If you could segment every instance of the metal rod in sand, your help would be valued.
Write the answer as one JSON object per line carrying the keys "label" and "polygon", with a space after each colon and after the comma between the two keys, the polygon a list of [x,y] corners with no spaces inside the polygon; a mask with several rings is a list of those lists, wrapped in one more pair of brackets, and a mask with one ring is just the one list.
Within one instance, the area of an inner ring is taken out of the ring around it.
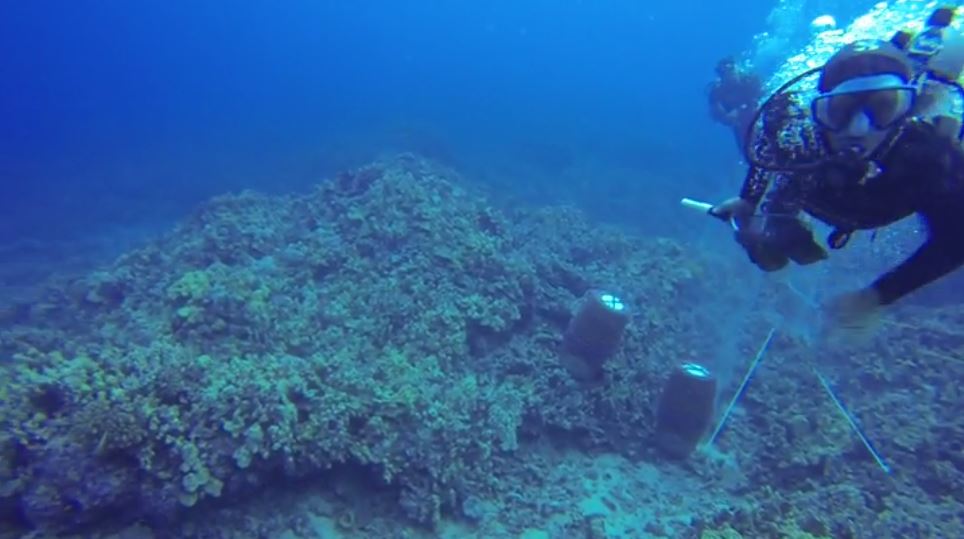
{"label": "metal rod in sand", "polygon": [[[835,393],[827,380],[815,366],[811,365],[812,370],[826,392],[836,407],[864,446],[874,459],[878,465],[885,473],[890,474],[892,470],[875,448],[868,438],[863,432],[859,426],[855,418],[847,409]],[[794,286],[792,282],[787,281],[788,286],[811,306],[816,309],[820,309],[818,303],[805,294]]]}
{"label": "metal rod in sand", "polygon": [[885,473],[890,474],[892,470],[875,449],[869,440],[864,434],[857,423],[855,418],[850,414],[835,394],[825,377],[818,371],[816,367],[812,367],[813,371],[823,387],[837,408],[847,421],[862,443],[875,460],[878,465]]}
{"label": "metal rod in sand", "polygon": [[773,327],[769,332],[764,342],[761,346],[746,373],[739,387],[722,415],[720,421],[707,441],[707,446],[711,446],[722,429],[728,417],[745,389],[745,388],[765,354],[771,342],[777,327]]}

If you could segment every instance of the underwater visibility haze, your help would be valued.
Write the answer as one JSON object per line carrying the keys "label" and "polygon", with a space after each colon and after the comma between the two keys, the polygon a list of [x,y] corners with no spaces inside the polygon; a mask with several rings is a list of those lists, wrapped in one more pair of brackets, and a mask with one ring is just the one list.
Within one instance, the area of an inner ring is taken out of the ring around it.
{"label": "underwater visibility haze", "polygon": [[[764,2],[749,4],[735,15],[719,5],[698,9],[634,2],[287,2],[277,5],[261,2],[144,2],[133,4],[118,2],[58,3],[55,10],[24,3],[5,5],[3,20],[3,157],[5,234],[64,228],[88,218],[108,221],[135,203],[150,211],[172,206],[167,215],[178,215],[186,203],[226,190],[253,187],[278,190],[307,185],[386,148],[418,150],[440,160],[457,162],[496,179],[527,164],[547,175],[591,156],[636,168],[650,159],[671,160],[699,139],[701,153],[715,151],[706,141],[721,136],[706,120],[702,91],[721,52],[744,49],[770,7]],[[70,204],[54,219],[24,210],[25,202]],[[550,192],[562,179],[544,179],[538,189]]]}
{"label": "underwater visibility haze", "polygon": [[[714,110],[714,80],[724,58],[755,77],[753,107],[786,80],[825,61],[851,37],[888,39],[901,27],[915,29],[943,2],[804,0],[692,3],[621,1],[184,1],[5,2],[0,14],[0,538],[12,537],[553,538],[964,537],[964,429],[959,382],[964,376],[963,277],[954,273],[887,308],[863,339],[826,340],[819,305],[841,292],[865,286],[916,248],[927,231],[915,217],[854,239],[820,264],[760,272],[735,240],[740,227],[690,210],[737,194],[748,170],[742,127],[730,129]],[[946,31],[960,36],[960,15]],[[821,242],[831,230],[814,223]]]}

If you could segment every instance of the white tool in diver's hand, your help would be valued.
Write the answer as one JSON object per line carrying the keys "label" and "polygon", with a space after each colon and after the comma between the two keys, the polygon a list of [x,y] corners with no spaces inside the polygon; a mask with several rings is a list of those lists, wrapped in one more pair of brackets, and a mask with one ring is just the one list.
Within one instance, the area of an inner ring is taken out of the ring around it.
{"label": "white tool in diver's hand", "polygon": [[[712,210],[715,206],[712,204],[685,197],[680,200],[680,204],[684,207],[698,211],[714,217],[720,218],[720,216],[713,214]],[[728,220],[733,230],[739,230],[739,227],[735,219],[731,218]]]}
{"label": "white tool in diver's hand", "polygon": [[687,208],[691,209],[705,213],[709,213],[715,205],[708,203],[689,198],[681,198],[681,205]]}

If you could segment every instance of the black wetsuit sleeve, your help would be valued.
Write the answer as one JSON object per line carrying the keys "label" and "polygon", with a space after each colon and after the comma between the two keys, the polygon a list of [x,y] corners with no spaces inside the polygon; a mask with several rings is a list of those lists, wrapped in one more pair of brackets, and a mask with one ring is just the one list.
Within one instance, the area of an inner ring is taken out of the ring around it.
{"label": "black wetsuit sleeve", "polygon": [[[756,167],[751,167],[746,176],[739,194],[740,198],[748,202],[756,209],[766,194],[766,204],[771,206],[774,211],[781,213],[795,213],[800,207],[798,184],[800,180],[792,174],[766,171]],[[764,208],[763,213],[769,213]]]}
{"label": "black wetsuit sleeve", "polygon": [[710,114],[713,120],[723,123],[727,120],[727,111],[723,104],[722,94],[723,90],[720,83],[716,82],[710,87],[709,94],[709,104]]}
{"label": "black wetsuit sleeve", "polygon": [[740,102],[755,107],[762,96],[763,89],[762,82],[758,77],[751,75],[744,75],[740,77],[738,88],[740,98]]}
{"label": "black wetsuit sleeve", "polygon": [[746,175],[739,194],[740,198],[748,202],[755,208],[756,208],[767,191],[773,178],[774,174],[758,167],[751,167]]}
{"label": "black wetsuit sleeve", "polygon": [[932,282],[960,267],[964,262],[964,154],[959,146],[955,145],[948,150],[949,157],[943,160],[941,171],[935,174],[925,182],[933,187],[927,191],[919,212],[927,225],[928,236],[924,243],[908,258],[892,270],[878,278],[871,286],[879,293],[882,304],[889,304],[927,284]]}
{"label": "black wetsuit sleeve", "polygon": [[964,202],[964,192],[957,195],[960,199],[956,205],[956,209],[942,209],[924,216],[928,226],[928,239],[911,256],[895,268],[877,279],[872,286],[879,293],[882,304],[890,304],[911,292],[949,273],[964,264]]}
{"label": "black wetsuit sleeve", "polygon": [[[781,99],[773,99],[761,113],[762,129],[754,131],[756,136],[750,141],[750,152],[762,163],[786,164],[794,160],[796,155],[807,144],[801,137],[808,135],[804,126],[808,125],[799,114],[794,112],[794,102],[792,96],[785,96]],[[772,185],[788,187],[793,174],[766,169],[758,166],[751,166],[746,175],[739,194],[740,198],[748,202],[755,208]],[[785,136],[788,132],[793,136]]]}
{"label": "black wetsuit sleeve", "polygon": [[[779,174],[756,166],[751,166],[747,172],[739,194],[740,198],[750,203],[756,209],[771,184]],[[776,162],[779,158],[779,147],[768,137],[758,137],[750,142],[753,146],[752,151],[756,153],[760,159],[766,162]]]}

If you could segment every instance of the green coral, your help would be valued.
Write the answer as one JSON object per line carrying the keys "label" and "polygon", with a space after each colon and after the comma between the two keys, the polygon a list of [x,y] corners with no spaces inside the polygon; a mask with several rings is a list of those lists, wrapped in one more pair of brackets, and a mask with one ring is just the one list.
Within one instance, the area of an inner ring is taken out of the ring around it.
{"label": "green coral", "polygon": [[137,401],[126,398],[122,391],[115,391],[109,396],[102,393],[93,398],[83,402],[73,416],[73,436],[94,451],[96,455],[104,456],[119,452],[137,449],[149,436],[145,418],[150,414],[149,410],[142,409]]}
{"label": "green coral", "polygon": [[[546,426],[590,433],[624,429],[636,445],[645,440],[647,395],[633,381],[665,368],[668,359],[685,353],[673,338],[694,322],[671,307],[675,294],[700,271],[669,243],[635,243],[612,231],[601,233],[567,210],[543,213],[512,223],[444,170],[405,156],[372,166],[299,197],[266,197],[251,193],[217,198],[166,237],[120,259],[110,273],[125,278],[125,300],[119,308],[94,311],[84,332],[52,320],[13,339],[18,365],[4,389],[18,406],[2,410],[16,440],[42,444],[68,436],[89,450],[90,459],[113,457],[141,480],[144,495],[186,506],[240,492],[271,479],[280,467],[293,478],[350,463],[362,464],[405,492],[405,511],[432,523],[464,493],[485,490],[497,477],[499,456],[517,451],[524,436]],[[606,393],[580,389],[559,364],[557,349],[563,314],[584,291],[578,283],[613,282],[618,277],[631,284],[628,294],[656,306],[647,314],[666,323],[655,329],[631,325],[626,353],[612,361],[614,387]],[[65,406],[37,409],[37,387],[62,387]]]}
{"label": "green coral", "polygon": [[211,288],[211,279],[207,271],[200,270],[191,270],[184,274],[167,288],[167,295],[169,299],[182,303],[188,303],[202,300],[209,292]]}
{"label": "green coral", "polygon": [[743,535],[729,527],[721,529],[705,530],[700,534],[700,539],[743,539]]}

